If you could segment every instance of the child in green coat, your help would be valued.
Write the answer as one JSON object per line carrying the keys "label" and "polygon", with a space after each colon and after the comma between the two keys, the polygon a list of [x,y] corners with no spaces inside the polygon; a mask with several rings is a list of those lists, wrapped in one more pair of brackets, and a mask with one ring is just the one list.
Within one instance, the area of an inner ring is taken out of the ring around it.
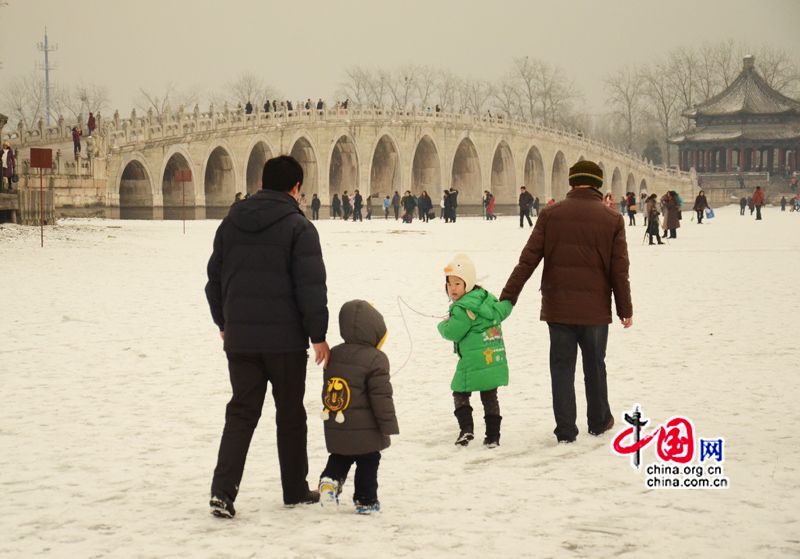
{"label": "child in green coat", "polygon": [[455,444],[459,446],[467,446],[474,437],[474,426],[470,401],[471,392],[480,391],[487,432],[483,443],[490,449],[499,445],[501,418],[496,388],[508,385],[508,363],[500,323],[510,315],[513,305],[508,301],[499,302],[495,296],[475,284],[476,274],[474,265],[468,256],[459,253],[445,268],[447,293],[452,302],[448,318],[437,325],[443,338],[454,342],[459,359],[451,385],[453,393],[455,409],[454,413],[458,421],[460,432]]}

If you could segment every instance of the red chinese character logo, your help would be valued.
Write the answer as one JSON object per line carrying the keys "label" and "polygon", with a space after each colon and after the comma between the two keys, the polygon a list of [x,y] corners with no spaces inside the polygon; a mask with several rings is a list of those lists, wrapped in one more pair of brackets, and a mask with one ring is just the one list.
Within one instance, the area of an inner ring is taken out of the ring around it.
{"label": "red chinese character logo", "polygon": [[669,420],[665,425],[660,427],[657,445],[657,454],[664,462],[671,461],[682,463],[688,463],[693,459],[694,453],[694,442],[693,427],[690,420],[680,417],[676,417]]}

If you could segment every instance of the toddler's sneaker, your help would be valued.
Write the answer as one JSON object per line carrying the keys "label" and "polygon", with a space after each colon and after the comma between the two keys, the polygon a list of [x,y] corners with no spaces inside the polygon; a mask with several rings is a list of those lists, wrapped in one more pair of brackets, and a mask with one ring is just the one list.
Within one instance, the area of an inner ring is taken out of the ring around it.
{"label": "toddler's sneaker", "polygon": [[226,497],[221,497],[216,495],[212,495],[209,505],[211,514],[217,517],[229,519],[235,517],[235,511],[232,500]]}
{"label": "toddler's sneaker", "polygon": [[319,502],[322,507],[329,510],[337,510],[339,503],[338,497],[341,490],[339,482],[329,477],[324,477],[320,479],[318,488],[320,497]]}
{"label": "toddler's sneaker", "polygon": [[377,500],[372,504],[363,504],[357,501],[355,503],[355,510],[356,514],[367,515],[380,512],[380,504]]}

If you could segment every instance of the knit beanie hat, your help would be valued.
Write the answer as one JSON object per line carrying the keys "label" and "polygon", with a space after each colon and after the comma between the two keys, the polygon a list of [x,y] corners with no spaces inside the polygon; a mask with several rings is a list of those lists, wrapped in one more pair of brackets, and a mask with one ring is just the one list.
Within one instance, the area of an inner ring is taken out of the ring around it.
{"label": "knit beanie hat", "polygon": [[586,185],[591,186],[597,189],[601,189],[603,182],[603,170],[593,161],[584,160],[578,162],[569,169],[569,184],[574,187]]}
{"label": "knit beanie hat", "polygon": [[444,272],[448,275],[454,276],[463,280],[465,284],[465,291],[468,292],[474,288],[476,281],[476,272],[474,264],[468,256],[464,254],[457,254],[444,269]]}

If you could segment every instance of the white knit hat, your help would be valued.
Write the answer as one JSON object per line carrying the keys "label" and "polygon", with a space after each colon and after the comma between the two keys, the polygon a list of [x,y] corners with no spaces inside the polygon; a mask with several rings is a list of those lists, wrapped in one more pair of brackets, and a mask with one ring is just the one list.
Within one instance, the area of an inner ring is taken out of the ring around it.
{"label": "white knit hat", "polygon": [[465,285],[465,291],[468,292],[474,288],[476,281],[476,272],[474,264],[470,258],[464,254],[457,254],[444,269],[445,274],[458,277],[464,281]]}

